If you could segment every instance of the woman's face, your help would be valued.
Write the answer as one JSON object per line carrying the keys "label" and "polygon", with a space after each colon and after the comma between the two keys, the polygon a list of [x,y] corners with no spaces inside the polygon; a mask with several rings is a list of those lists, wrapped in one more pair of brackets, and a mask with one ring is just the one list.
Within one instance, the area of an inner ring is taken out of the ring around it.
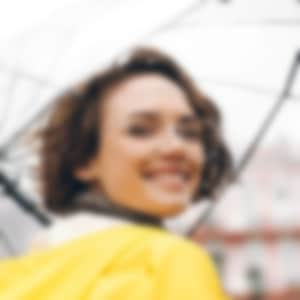
{"label": "woman's face", "polygon": [[182,89],[173,82],[162,75],[149,73],[131,77],[113,88],[105,97],[101,112],[101,143],[99,151],[89,164],[76,173],[79,178],[93,182],[95,188],[115,203],[137,211],[159,217],[175,215],[185,209],[193,198],[198,187],[205,160],[203,147],[199,141],[199,137],[201,133],[201,123],[190,106]]}

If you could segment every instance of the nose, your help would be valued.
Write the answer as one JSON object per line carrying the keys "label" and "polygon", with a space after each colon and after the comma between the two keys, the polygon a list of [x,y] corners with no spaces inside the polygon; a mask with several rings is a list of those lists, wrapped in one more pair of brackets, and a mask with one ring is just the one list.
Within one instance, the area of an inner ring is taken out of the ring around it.
{"label": "nose", "polygon": [[185,145],[184,141],[180,135],[177,133],[175,128],[171,127],[172,128],[167,128],[163,133],[159,143],[160,154],[170,157],[179,158],[183,157],[185,153]]}

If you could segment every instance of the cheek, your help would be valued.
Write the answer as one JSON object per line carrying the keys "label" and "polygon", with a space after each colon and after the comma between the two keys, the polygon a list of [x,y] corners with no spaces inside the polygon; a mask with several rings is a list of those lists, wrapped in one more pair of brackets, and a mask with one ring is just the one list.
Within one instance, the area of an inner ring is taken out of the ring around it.
{"label": "cheek", "polygon": [[195,146],[191,148],[189,153],[190,157],[190,161],[193,161],[193,171],[194,169],[193,176],[191,182],[191,190],[196,191],[201,183],[201,181],[203,173],[206,160],[206,156],[204,148],[202,145],[195,145]]}
{"label": "cheek", "polygon": [[119,139],[117,143],[111,143],[103,153],[102,160],[102,165],[100,182],[101,186],[100,187],[107,196],[110,199],[121,205],[136,208],[144,205],[141,201],[145,196],[145,189],[142,175],[141,174],[142,167],[148,154],[147,147],[143,145],[137,145],[131,141],[124,141]]}
{"label": "cheek", "polygon": [[139,171],[144,162],[148,152],[148,148],[143,145],[129,141],[123,140],[120,138],[116,141],[112,141],[108,144],[109,146],[104,149],[101,156],[102,164],[101,162],[102,168],[101,172],[102,174],[102,183],[110,190],[116,190],[118,189],[124,191],[124,189],[130,189],[136,184],[136,180],[140,178],[140,174]]}
{"label": "cheek", "polygon": [[193,145],[190,147],[188,152],[189,158],[193,163],[193,164],[197,170],[201,173],[204,166],[205,165],[206,157],[205,151],[203,145],[199,144],[201,145]]}

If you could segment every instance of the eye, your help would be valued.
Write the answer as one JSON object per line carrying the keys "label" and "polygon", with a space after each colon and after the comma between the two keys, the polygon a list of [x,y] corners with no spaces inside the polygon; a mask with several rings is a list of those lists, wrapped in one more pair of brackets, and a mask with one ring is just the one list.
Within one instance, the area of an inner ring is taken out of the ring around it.
{"label": "eye", "polygon": [[129,134],[133,136],[140,137],[145,137],[151,135],[153,131],[153,128],[148,125],[136,124],[134,125],[129,126],[128,131]]}
{"label": "eye", "polygon": [[179,128],[179,133],[185,138],[191,140],[199,141],[202,135],[202,130],[200,128],[196,127],[186,127],[182,128]]}

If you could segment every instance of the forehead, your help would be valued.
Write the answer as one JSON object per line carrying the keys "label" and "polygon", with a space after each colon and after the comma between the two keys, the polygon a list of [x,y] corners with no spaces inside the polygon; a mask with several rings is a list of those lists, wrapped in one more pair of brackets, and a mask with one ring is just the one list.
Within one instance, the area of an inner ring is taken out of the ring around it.
{"label": "forehead", "polygon": [[148,111],[160,113],[161,112],[167,112],[170,114],[193,114],[193,111],[183,90],[174,82],[163,75],[152,73],[136,75],[127,79],[122,82],[108,93],[104,106],[105,114],[113,113],[114,117],[122,116],[126,116],[137,113],[141,111]]}

